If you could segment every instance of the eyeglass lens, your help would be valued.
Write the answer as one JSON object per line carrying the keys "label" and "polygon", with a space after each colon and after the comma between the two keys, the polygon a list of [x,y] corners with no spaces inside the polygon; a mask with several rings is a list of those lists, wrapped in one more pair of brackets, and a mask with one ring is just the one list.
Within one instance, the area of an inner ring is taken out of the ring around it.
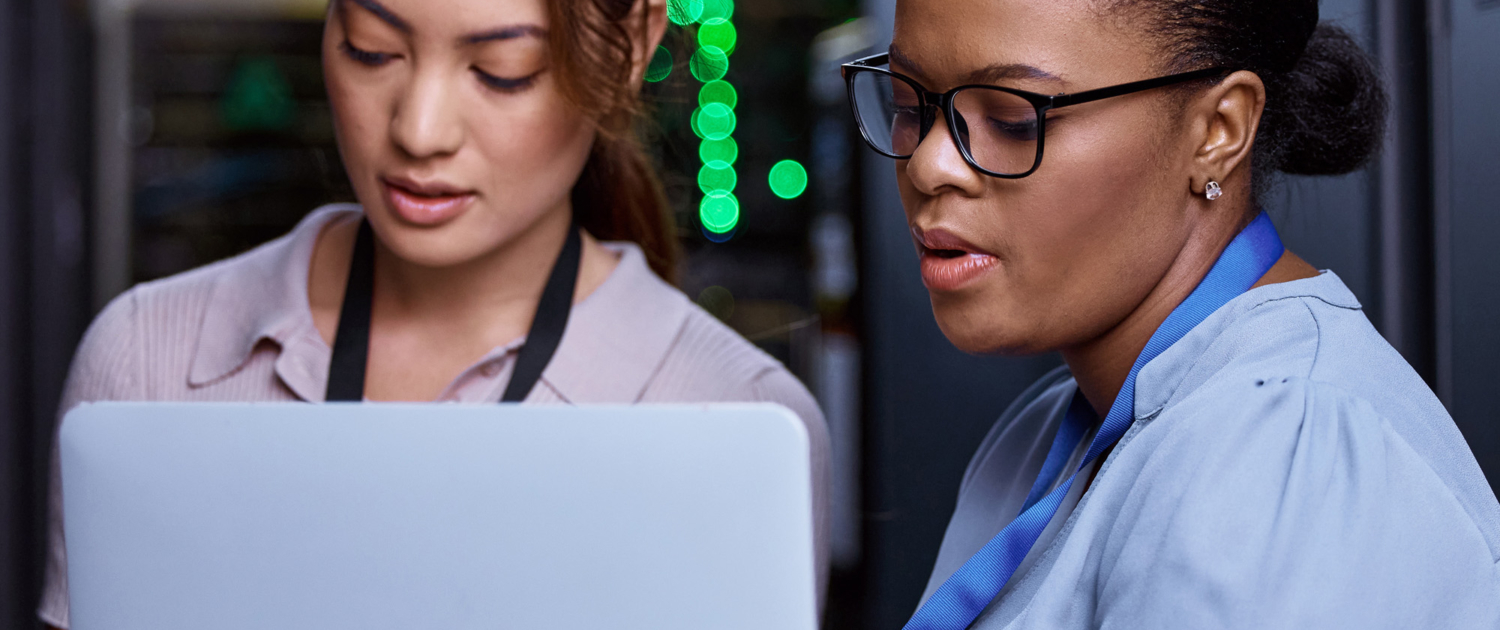
{"label": "eyeglass lens", "polygon": [[[1019,175],[1030,171],[1036,162],[1039,127],[1036,108],[1024,98],[1004,91],[980,88],[960,90],[954,97],[955,126],[959,132],[956,141],[967,151],[978,166],[988,171],[1005,175]],[[858,120],[868,139],[877,150],[898,158],[910,158],[923,138],[921,101],[916,89],[904,80],[879,72],[859,72],[853,77],[854,107]]]}

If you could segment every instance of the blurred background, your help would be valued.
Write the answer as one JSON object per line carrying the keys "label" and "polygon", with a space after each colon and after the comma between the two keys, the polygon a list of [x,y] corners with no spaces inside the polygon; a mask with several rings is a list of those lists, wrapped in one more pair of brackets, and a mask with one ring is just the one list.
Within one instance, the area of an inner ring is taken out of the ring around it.
{"label": "blurred background", "polygon": [[[1014,395],[1059,361],[1053,357],[1008,359],[966,356],[952,349],[934,325],[887,161],[864,149],[848,116],[837,64],[886,48],[895,0],[672,0],[672,27],[648,74],[654,150],[664,170],[687,258],[681,287],[702,306],[790,366],[821,400],[832,428],[835,472],[834,568],[827,628],[899,628],[916,605],[953,506],[959,477],[982,436]],[[45,471],[59,393],[74,346],[95,312],[125,288],[236,254],[288,231],[306,212],[328,201],[352,200],[334,144],[318,56],[325,0],[7,0],[0,12],[0,393],[0,628],[33,628],[43,553]],[[1500,411],[1488,399],[1500,381],[1500,222],[1500,0],[1325,0],[1322,13],[1360,36],[1389,79],[1395,104],[1385,157],[1362,172],[1334,179],[1287,178],[1268,201],[1290,247],[1316,265],[1337,271],[1363,302],[1371,318],[1446,402],[1494,485],[1500,481]]]}

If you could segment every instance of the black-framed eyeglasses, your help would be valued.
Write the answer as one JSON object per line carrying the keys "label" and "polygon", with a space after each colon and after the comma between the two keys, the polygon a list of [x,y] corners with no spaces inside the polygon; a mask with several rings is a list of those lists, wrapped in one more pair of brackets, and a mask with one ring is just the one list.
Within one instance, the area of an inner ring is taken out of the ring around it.
{"label": "black-framed eyeglasses", "polygon": [[953,140],[967,163],[986,175],[1010,179],[1022,178],[1034,173],[1041,164],[1046,134],[1046,114],[1051,110],[1226,74],[1227,68],[1210,68],[1070,94],[1047,95],[992,85],[962,85],[942,94],[931,92],[910,78],[881,67],[889,64],[888,52],[842,65],[851,107],[864,140],[878,153],[896,159],[909,159],[935,123],[938,112],[942,111]]}

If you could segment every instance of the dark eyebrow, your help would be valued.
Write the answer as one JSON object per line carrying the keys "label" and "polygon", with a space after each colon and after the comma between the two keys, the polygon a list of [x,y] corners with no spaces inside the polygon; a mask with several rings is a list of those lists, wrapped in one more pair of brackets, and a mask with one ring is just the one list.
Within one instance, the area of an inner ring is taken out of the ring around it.
{"label": "dark eyebrow", "polygon": [[528,36],[542,38],[546,38],[547,30],[537,25],[525,24],[504,27],[465,36],[462,40],[467,44],[476,44],[494,41],[500,41],[516,39]]}
{"label": "dark eyebrow", "polygon": [[903,66],[919,78],[928,78],[920,65],[906,55],[900,49],[894,42],[890,47],[888,52],[890,59],[894,61],[899,65]]}
{"label": "dark eyebrow", "polygon": [[971,73],[968,79],[970,83],[992,84],[1024,79],[1052,81],[1059,82],[1064,81],[1061,77],[1041,69],[1025,64],[994,64]]}
{"label": "dark eyebrow", "polygon": [[[1027,64],[994,64],[970,73],[964,83],[971,84],[993,84],[1026,79],[1062,82],[1064,80],[1057,75]],[[892,44],[889,50],[890,58],[913,73],[924,79],[930,78],[921,66],[901,51],[896,45]]]}
{"label": "dark eyebrow", "polygon": [[409,23],[408,23],[375,0],[347,0],[359,6],[404,33],[410,33],[412,29]]}

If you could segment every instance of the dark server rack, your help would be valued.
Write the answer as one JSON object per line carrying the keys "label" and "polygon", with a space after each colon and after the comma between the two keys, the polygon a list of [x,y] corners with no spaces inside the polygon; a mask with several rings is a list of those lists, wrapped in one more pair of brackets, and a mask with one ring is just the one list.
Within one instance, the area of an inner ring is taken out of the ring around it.
{"label": "dark server rack", "polygon": [[342,173],[322,79],[320,55],[323,25],[319,21],[241,18],[139,16],[134,19],[131,106],[126,131],[130,144],[131,281],[138,282],[163,277],[241,253],[289,231],[309,210],[333,200],[353,200]]}

